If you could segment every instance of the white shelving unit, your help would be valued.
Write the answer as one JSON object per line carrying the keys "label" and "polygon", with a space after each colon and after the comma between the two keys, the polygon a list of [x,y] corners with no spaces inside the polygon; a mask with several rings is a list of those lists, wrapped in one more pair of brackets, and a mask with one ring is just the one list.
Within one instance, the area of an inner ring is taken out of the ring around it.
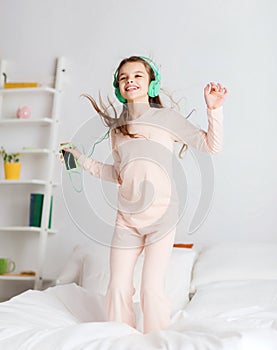
{"label": "white shelving unit", "polygon": [[[46,164],[43,176],[30,178],[27,176],[19,180],[7,180],[0,178],[0,196],[4,188],[4,195],[11,197],[7,199],[16,201],[18,197],[9,193],[16,188],[17,193],[22,190],[30,192],[34,190],[44,194],[41,222],[41,227],[31,227],[27,225],[28,219],[21,225],[0,225],[0,233],[6,235],[16,235],[24,233],[28,240],[28,234],[33,234],[38,235],[38,246],[36,251],[37,257],[37,265],[35,271],[35,276],[22,276],[0,275],[0,281],[33,281],[35,289],[41,289],[43,282],[49,282],[49,278],[45,280],[44,272],[48,235],[57,233],[53,228],[49,229],[48,225],[50,212],[51,200],[54,184],[53,179],[53,175],[55,160],[57,154],[58,136],[59,112],[63,77],[65,73],[64,58],[62,57],[57,59],[54,87],[17,88],[9,89],[0,88],[0,129],[5,135],[14,133],[16,139],[16,133],[20,135],[20,132],[29,133],[30,137],[28,140],[36,137],[36,130],[40,129],[40,132],[48,134],[44,139],[44,144],[33,147],[26,147],[22,149],[13,149],[12,152],[19,152],[23,157],[28,158],[26,164],[30,158],[44,161]],[[5,99],[8,99],[10,107],[14,104],[14,111],[18,106],[18,100],[22,100],[22,96],[28,96],[29,100],[35,101],[38,95],[42,100],[46,95],[52,105],[48,108],[51,112],[47,115],[39,116],[35,115],[28,119],[17,119],[16,116],[5,112]],[[5,60],[0,60],[0,82],[2,87],[4,84],[4,76],[9,76],[7,70],[8,65]],[[8,152],[13,146],[13,135],[5,140],[10,144],[2,144],[2,139],[0,142]],[[25,204],[29,208],[29,201]],[[38,137],[37,143],[41,142]]]}

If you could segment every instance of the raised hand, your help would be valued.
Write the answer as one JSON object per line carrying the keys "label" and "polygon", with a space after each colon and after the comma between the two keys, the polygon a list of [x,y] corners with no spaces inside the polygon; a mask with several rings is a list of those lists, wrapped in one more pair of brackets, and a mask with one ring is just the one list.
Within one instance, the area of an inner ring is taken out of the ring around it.
{"label": "raised hand", "polygon": [[222,86],[219,82],[218,84],[211,82],[205,86],[204,91],[204,95],[207,106],[210,109],[215,109],[221,107],[227,94],[227,88]]}

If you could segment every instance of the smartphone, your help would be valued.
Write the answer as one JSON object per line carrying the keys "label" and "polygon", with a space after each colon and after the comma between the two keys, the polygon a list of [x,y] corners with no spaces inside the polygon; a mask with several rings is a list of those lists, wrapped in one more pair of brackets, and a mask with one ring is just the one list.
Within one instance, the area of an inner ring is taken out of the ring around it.
{"label": "smartphone", "polygon": [[64,160],[65,165],[67,170],[73,170],[78,168],[78,166],[77,162],[74,157],[70,152],[66,152],[63,148],[71,148],[73,147],[71,143],[63,143],[65,144],[60,144],[60,150],[62,153]]}

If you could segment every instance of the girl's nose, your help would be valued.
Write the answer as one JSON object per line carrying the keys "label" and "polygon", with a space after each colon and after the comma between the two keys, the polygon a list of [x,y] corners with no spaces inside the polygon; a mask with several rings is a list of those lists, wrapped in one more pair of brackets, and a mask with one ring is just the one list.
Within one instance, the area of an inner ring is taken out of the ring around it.
{"label": "girl's nose", "polygon": [[128,83],[133,83],[133,79],[129,78],[131,79],[128,79]]}

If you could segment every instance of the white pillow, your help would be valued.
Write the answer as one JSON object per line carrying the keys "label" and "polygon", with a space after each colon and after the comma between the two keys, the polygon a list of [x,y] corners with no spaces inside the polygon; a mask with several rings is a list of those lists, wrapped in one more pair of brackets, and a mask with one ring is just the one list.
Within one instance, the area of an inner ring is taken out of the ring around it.
{"label": "white pillow", "polygon": [[277,244],[267,243],[253,243],[249,242],[243,243],[232,243],[220,244],[208,247],[202,249],[194,266],[193,270],[191,288],[191,292],[195,292],[198,287],[205,284],[218,281],[263,279],[277,279]]}
{"label": "white pillow", "polygon": [[72,283],[81,284],[82,271],[83,261],[85,256],[88,252],[85,248],[79,245],[76,245],[70,255],[65,265],[59,275],[56,281],[57,286],[58,285]]}
{"label": "white pillow", "polygon": [[[192,267],[197,254],[194,249],[178,248],[174,248],[172,254],[168,270],[165,281],[166,292],[167,292],[172,304],[172,314],[181,309],[189,302],[189,288],[190,284]],[[82,281],[82,286],[89,291],[105,296],[109,280],[109,249],[100,248],[99,252],[88,254],[84,260]],[[143,253],[138,259],[134,274],[134,285],[136,292],[133,298],[134,303],[140,303],[140,292],[141,274],[143,263]]]}
{"label": "white pillow", "polygon": [[272,310],[272,306],[277,306],[277,280],[249,280],[247,281],[226,281],[207,284],[199,288],[188,305],[186,306],[186,310],[191,316],[203,318],[220,317],[241,317],[246,316],[250,313],[259,309],[268,307]]}

